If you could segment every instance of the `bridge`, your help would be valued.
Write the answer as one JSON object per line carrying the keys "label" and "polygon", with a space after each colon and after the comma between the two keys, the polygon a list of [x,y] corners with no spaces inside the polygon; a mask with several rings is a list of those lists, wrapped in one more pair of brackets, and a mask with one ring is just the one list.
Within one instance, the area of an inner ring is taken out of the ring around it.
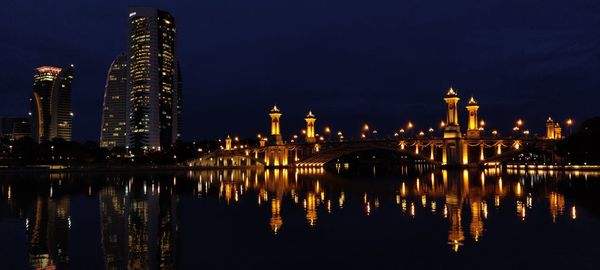
{"label": "bridge", "polygon": [[[379,152],[388,153],[403,160],[439,167],[472,167],[495,166],[511,160],[527,151],[533,150],[553,155],[553,142],[562,138],[560,125],[550,118],[546,123],[546,137],[531,136],[527,130],[520,131],[522,122],[519,120],[513,130],[513,136],[506,137],[500,136],[496,130],[484,135],[484,121],[478,121],[478,105],[474,98],[470,99],[466,107],[468,114],[467,132],[462,134],[458,119],[458,95],[451,87],[444,98],[447,105],[446,121],[442,123],[442,132],[436,136],[430,129],[428,135],[423,131],[410,135],[403,129],[386,139],[373,139],[368,137],[369,127],[365,125],[364,131],[358,140],[346,140],[340,132],[335,140],[328,139],[315,133],[316,116],[310,111],[305,119],[307,127],[303,130],[304,140],[295,136],[288,142],[284,142],[280,129],[280,119],[282,115],[280,109],[274,106],[269,113],[271,120],[271,133],[269,137],[259,137],[259,144],[254,146],[234,145],[234,141],[228,136],[222,149],[205,154],[182,164],[191,167],[214,168],[243,167],[297,167],[304,168],[321,167],[346,160],[351,156],[359,157],[363,153]],[[408,129],[413,127],[409,122]]]}

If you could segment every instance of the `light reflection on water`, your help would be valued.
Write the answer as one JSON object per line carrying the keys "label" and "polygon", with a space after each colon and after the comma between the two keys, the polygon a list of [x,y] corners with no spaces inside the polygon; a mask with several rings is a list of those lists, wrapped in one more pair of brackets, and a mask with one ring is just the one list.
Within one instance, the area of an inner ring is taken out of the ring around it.
{"label": "light reflection on water", "polygon": [[[570,183],[580,181],[598,181],[600,174],[593,172],[553,172],[484,170],[438,171],[412,175],[408,173],[374,177],[370,175],[339,175],[319,169],[283,170],[259,170],[195,171],[158,174],[56,174],[46,175],[0,176],[0,225],[15,221],[25,234],[26,260],[23,264],[8,260],[9,265],[28,265],[35,269],[67,269],[76,259],[71,244],[81,247],[77,233],[71,231],[73,222],[82,218],[72,216],[73,210],[98,224],[100,258],[94,263],[105,269],[163,269],[188,268],[180,261],[186,261],[184,249],[195,249],[199,247],[184,244],[186,236],[192,238],[204,231],[202,227],[188,227],[180,221],[196,216],[209,226],[212,216],[205,216],[198,207],[208,207],[214,213],[230,214],[228,209],[263,209],[269,211],[267,215],[259,214],[243,220],[238,226],[258,222],[263,223],[265,230],[257,232],[256,242],[275,237],[301,236],[303,231],[318,230],[322,223],[326,226],[354,226],[335,217],[351,215],[356,222],[380,216],[393,222],[432,222],[445,227],[444,237],[426,238],[434,244],[444,243],[448,251],[461,254],[462,249],[470,246],[474,248],[490,234],[505,234],[501,227],[489,224],[517,221],[525,224],[530,218],[545,226],[560,222],[583,222],[596,216],[582,216],[576,201],[581,184],[574,187]],[[73,205],[79,196],[91,200],[93,207]],[[22,260],[17,249],[14,256],[6,255],[13,260]],[[439,235],[438,231],[431,231],[432,235]]]}

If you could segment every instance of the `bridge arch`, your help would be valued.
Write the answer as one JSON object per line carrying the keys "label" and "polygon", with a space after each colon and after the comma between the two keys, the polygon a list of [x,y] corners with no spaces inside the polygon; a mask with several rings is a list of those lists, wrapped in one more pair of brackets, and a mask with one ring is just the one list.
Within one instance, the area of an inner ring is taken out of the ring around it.
{"label": "bridge arch", "polygon": [[264,167],[265,165],[264,161],[256,158],[252,156],[241,153],[234,152],[220,151],[216,151],[212,153],[207,154],[195,159],[187,161],[185,165],[191,167],[208,167],[212,168],[227,167]]}
{"label": "bridge arch", "polygon": [[414,160],[433,165],[440,165],[440,163],[425,156],[408,150],[402,149],[396,145],[369,143],[358,143],[360,144],[343,145],[318,152],[296,163],[296,167],[320,167],[332,162],[339,160],[339,159],[352,154],[357,154],[372,151],[385,151],[402,155]]}

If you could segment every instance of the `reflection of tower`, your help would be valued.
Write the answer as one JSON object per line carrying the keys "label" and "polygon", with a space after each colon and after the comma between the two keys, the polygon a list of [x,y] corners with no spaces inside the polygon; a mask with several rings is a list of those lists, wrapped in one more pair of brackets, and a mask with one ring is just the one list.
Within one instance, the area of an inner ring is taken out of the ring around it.
{"label": "reflection of tower", "polygon": [[466,108],[468,110],[469,118],[468,123],[467,138],[472,139],[470,138],[475,139],[480,137],[480,134],[478,118],[478,112],[479,106],[472,96]]}
{"label": "reflection of tower", "polygon": [[271,202],[271,212],[270,225],[274,234],[277,234],[283,223],[282,218],[280,214],[281,208],[281,202],[278,198],[273,198]]}
{"label": "reflection of tower", "polygon": [[549,196],[550,209],[550,213],[552,217],[553,222],[556,222],[556,218],[564,213],[565,205],[565,201],[564,196],[555,192],[551,192]]}
{"label": "reflection of tower", "polygon": [[128,213],[126,207],[126,203],[125,192],[119,188],[118,192],[114,186],[107,186],[99,192],[99,197],[101,220],[102,246],[107,269],[127,269],[128,236],[127,223]]}
{"label": "reflection of tower", "polygon": [[[450,176],[449,181],[449,185],[446,194],[446,205],[448,213],[450,228],[448,234],[448,244],[451,245],[454,251],[458,251],[459,247],[463,244],[464,239],[464,235],[462,227],[462,201],[463,201],[461,192],[458,188],[460,185],[459,181],[460,177],[453,172],[449,172],[448,176]],[[468,180],[466,180],[466,184],[468,185]]]}
{"label": "reflection of tower", "polygon": [[481,216],[481,203],[478,201],[474,201],[476,202],[471,202],[471,220],[470,229],[471,235],[475,241],[479,241],[478,240],[483,234],[483,220]]}
{"label": "reflection of tower", "polygon": [[70,203],[69,198],[64,198],[56,200],[52,199],[44,199],[37,197],[33,217],[27,220],[33,220],[32,224],[27,224],[27,228],[30,242],[30,250],[29,259],[33,269],[64,269],[68,267],[69,260],[68,253],[68,238],[70,226],[70,221],[69,217],[70,209]]}
{"label": "reflection of tower", "polygon": [[317,201],[316,194],[313,192],[309,192],[306,199],[305,203],[306,215],[306,219],[310,226],[315,226],[318,216],[317,218],[317,213],[316,206],[317,204],[316,199]]}
{"label": "reflection of tower", "polygon": [[315,114],[314,116],[310,110],[309,112],[305,119],[306,123],[306,142],[309,143],[314,143],[316,142],[315,133],[315,123],[316,119]]}
{"label": "reflection of tower", "polygon": [[269,114],[271,118],[271,135],[273,138],[275,142],[275,144],[279,145],[283,144],[282,135],[281,137],[280,128],[280,118],[282,114],[275,104],[275,106],[271,109],[271,110]]}

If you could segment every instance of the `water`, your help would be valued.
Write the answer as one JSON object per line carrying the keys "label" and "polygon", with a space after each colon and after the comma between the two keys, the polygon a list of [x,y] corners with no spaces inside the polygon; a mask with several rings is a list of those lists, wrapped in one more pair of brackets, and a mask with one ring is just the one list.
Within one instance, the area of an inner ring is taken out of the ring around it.
{"label": "water", "polygon": [[254,171],[248,170],[133,173],[13,174],[0,175],[0,269],[232,269],[333,268],[362,269],[419,267],[424,268],[504,269],[525,268],[548,268],[596,269],[600,245],[598,195],[600,191],[600,174],[591,172],[454,171],[378,173],[376,169],[363,172],[329,172],[311,169]]}

